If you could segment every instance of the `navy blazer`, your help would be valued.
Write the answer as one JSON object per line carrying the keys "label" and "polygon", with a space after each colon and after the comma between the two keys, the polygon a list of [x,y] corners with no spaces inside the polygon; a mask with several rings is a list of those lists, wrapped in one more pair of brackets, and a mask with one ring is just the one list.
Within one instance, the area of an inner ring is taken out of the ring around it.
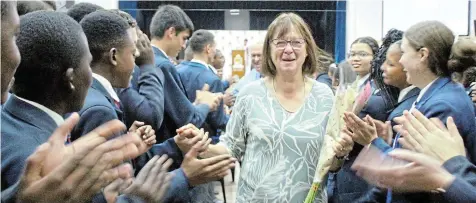
{"label": "navy blazer", "polygon": [[319,82],[323,83],[327,85],[332,89],[333,89],[332,84],[332,80],[329,76],[328,73],[321,73],[317,75],[316,80]]}
{"label": "navy blazer", "polygon": [[20,99],[16,95],[12,95],[3,107],[1,115],[2,124],[1,125],[1,178],[1,185],[2,191],[16,183],[21,175],[27,159],[36,149],[40,145],[48,141],[49,138],[56,128],[58,127],[56,123],[47,113],[28,103]]}
{"label": "navy blazer", "polygon": [[[415,108],[422,112],[426,117],[431,118],[435,117],[438,118],[446,124],[446,120],[448,116],[452,116],[461,135],[468,153],[468,157],[471,162],[475,164],[476,152],[475,143],[476,135],[476,131],[474,107],[471,101],[467,96],[462,86],[454,82],[448,77],[440,77],[431,85],[421,98],[421,101],[415,103]],[[407,199],[403,202],[419,202],[428,200],[438,198],[436,195],[432,195],[428,193],[416,193],[412,194],[393,195],[393,198],[400,200]],[[390,152],[393,148],[389,146],[380,139],[376,139],[372,144],[385,152]],[[396,141],[400,135],[398,133],[395,139]]]}
{"label": "navy blazer", "polygon": [[392,127],[396,125],[396,124],[393,120],[398,117],[402,116],[404,110],[410,110],[413,104],[416,100],[420,92],[420,89],[416,87],[415,87],[406,94],[405,96],[396,106],[390,113],[387,119],[387,121],[391,121],[391,125]]}
{"label": "navy blazer", "polygon": [[194,105],[189,101],[185,93],[185,89],[182,83],[179,75],[174,65],[170,62],[169,58],[162,53],[157,47],[152,47],[155,55],[155,65],[160,69],[161,69],[164,75],[164,96],[164,119],[159,134],[164,135],[163,139],[167,139],[176,135],[176,129],[190,123],[194,124],[196,126],[202,126],[210,110],[206,104]]}
{"label": "navy blazer", "polygon": [[[2,158],[2,162],[1,166],[2,170],[2,202],[15,202],[16,197],[18,190],[19,179],[22,174],[27,159],[36,149],[40,145],[46,142],[57,127],[56,122],[45,112],[13,95],[10,98],[5,105],[2,112],[1,146]],[[105,202],[102,194],[98,194],[93,197],[92,202],[97,203]]]}
{"label": "navy blazer", "polygon": [[[362,196],[372,188],[367,182],[355,174],[351,167],[363,147],[356,143],[353,148],[348,157],[349,160],[345,161],[343,165],[336,175],[335,180],[336,181],[333,198],[335,198],[331,201],[342,203],[353,202],[358,198]],[[388,113],[385,107],[385,102],[379,91],[377,91],[375,86],[372,81],[368,80],[371,84],[373,94],[371,96],[364,107],[361,111],[358,116],[362,118],[369,114],[373,118],[381,121],[385,121],[388,117]]]}
{"label": "navy blazer", "polygon": [[[85,103],[79,113],[80,119],[77,126],[73,129],[71,137],[76,139],[100,126],[101,125],[107,122],[115,119],[124,120],[124,115],[120,109],[116,107],[112,98],[103,86],[94,78],[92,85],[89,89],[85,101]],[[176,162],[181,163],[183,156],[180,150],[176,144],[173,138],[171,138],[159,144],[154,145],[147,153],[138,157],[135,161],[134,167],[137,174],[144,165],[155,155],[159,155],[166,154]],[[164,202],[171,202],[178,198],[185,199],[190,198],[186,195],[175,195],[178,193],[187,193],[189,187],[187,178],[181,169],[177,169],[171,172],[175,174],[174,178],[166,195],[167,197]]]}
{"label": "navy blazer", "polygon": [[[415,87],[407,93],[403,99],[396,106],[393,110],[391,110],[389,115],[387,119],[387,121],[391,121],[391,123],[392,127],[397,124],[392,120],[395,118],[403,115],[403,111],[406,110],[410,110],[413,104],[417,98],[420,91],[420,89]],[[374,203],[381,202],[385,202],[386,198],[387,190],[374,187],[368,192],[355,202],[376,202]],[[383,139],[379,138],[376,139],[380,139],[381,142],[385,142]],[[395,202],[399,202],[397,197],[394,201]],[[396,132],[395,131],[394,134],[394,138],[396,134]]]}
{"label": "navy blazer", "polygon": [[[213,73],[210,69],[202,64],[194,62],[183,62],[177,66],[177,70],[184,86],[186,94],[190,102],[195,101],[196,97],[196,91],[201,90],[204,85],[208,84],[210,88],[210,92],[216,93],[220,93],[224,92],[224,88],[222,82],[217,75]],[[216,135],[218,130],[224,130],[229,119],[225,112],[223,100],[216,111],[212,112],[211,111],[207,117],[206,122],[209,129],[207,129],[212,135]]]}
{"label": "navy blazer", "polygon": [[[109,94],[105,88],[101,85],[99,81],[93,78],[92,84],[88,91],[84,104],[81,110],[78,112],[80,116],[80,120],[71,133],[71,140],[73,141],[90,132],[101,125],[109,121],[117,119],[124,123],[124,114],[122,110],[115,105],[114,100]],[[122,132],[115,136],[120,136],[126,132]]]}
{"label": "navy blazer", "polygon": [[449,187],[443,195],[444,201],[448,202],[461,203],[465,203],[476,202],[476,166],[470,162],[466,157],[462,156],[456,156],[446,161],[443,166],[446,170],[456,177],[452,184]]}
{"label": "navy blazer", "polygon": [[[430,118],[436,117],[446,124],[447,117],[452,116],[461,135],[468,153],[468,158],[472,163],[476,163],[476,148],[475,144],[476,134],[476,122],[474,106],[472,102],[465,92],[462,86],[454,82],[448,77],[440,77],[432,84],[424,94],[419,102],[416,102],[415,107],[427,117]],[[391,150],[390,146],[380,143],[373,143],[383,151],[387,152]]]}
{"label": "navy blazer", "polygon": [[[147,125],[151,125],[156,132],[159,132],[160,127],[162,124],[164,112],[164,77],[162,71],[153,65],[145,65],[141,67],[135,66],[130,87],[121,89],[117,88],[115,89],[121,102],[121,106],[127,116],[125,118],[126,126],[131,126],[134,121],[142,121]],[[158,134],[157,136],[162,136]]]}

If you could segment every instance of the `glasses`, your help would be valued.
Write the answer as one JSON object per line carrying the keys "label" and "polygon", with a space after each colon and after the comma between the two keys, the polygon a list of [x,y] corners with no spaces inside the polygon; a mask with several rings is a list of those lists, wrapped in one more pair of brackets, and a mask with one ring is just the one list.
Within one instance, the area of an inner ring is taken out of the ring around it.
{"label": "glasses", "polygon": [[287,45],[289,43],[293,49],[300,49],[304,46],[305,42],[305,40],[303,39],[285,40],[281,39],[276,39],[272,40],[272,42],[278,50],[279,49],[284,49]]}
{"label": "glasses", "polygon": [[347,54],[348,59],[349,58],[357,56],[357,57],[362,58],[366,57],[371,55],[371,54],[361,51],[363,52],[351,52]]}

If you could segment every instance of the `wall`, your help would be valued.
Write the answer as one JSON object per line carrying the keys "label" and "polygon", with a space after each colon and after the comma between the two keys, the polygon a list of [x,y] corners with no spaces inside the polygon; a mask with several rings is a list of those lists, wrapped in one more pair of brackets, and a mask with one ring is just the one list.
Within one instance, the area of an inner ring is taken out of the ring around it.
{"label": "wall", "polygon": [[225,12],[224,10],[224,21],[225,29],[223,30],[249,30],[250,28],[250,22],[249,24],[250,18],[250,12],[247,10],[239,10],[239,15],[232,15],[230,14],[230,10],[226,10]]}
{"label": "wall", "polygon": [[382,10],[383,0],[352,0],[347,2],[346,25],[346,50],[348,50],[350,45],[356,38],[364,36],[370,36],[375,38],[380,39],[382,35]]}
{"label": "wall", "polygon": [[[468,26],[473,23],[473,19],[476,19],[476,1],[473,0],[470,10],[469,8],[469,0],[384,0],[352,0],[347,1],[346,34],[346,50],[348,50],[349,46],[354,39],[364,36],[370,36],[380,40],[390,28],[395,28],[403,30],[418,22],[425,20],[438,20],[444,23],[448,26],[458,35],[464,35],[468,34]],[[468,10],[472,11],[469,15],[472,20],[468,22]],[[470,33],[474,33],[473,24]]]}
{"label": "wall", "polygon": [[75,3],[86,2],[95,4],[100,6],[106,9],[116,9],[120,8],[117,6],[119,5],[118,0],[75,0]]}
{"label": "wall", "polygon": [[470,25],[470,35],[474,36],[476,35],[475,30],[474,23],[475,25],[474,21],[476,20],[476,1],[472,0],[470,3],[470,23],[469,21]]}

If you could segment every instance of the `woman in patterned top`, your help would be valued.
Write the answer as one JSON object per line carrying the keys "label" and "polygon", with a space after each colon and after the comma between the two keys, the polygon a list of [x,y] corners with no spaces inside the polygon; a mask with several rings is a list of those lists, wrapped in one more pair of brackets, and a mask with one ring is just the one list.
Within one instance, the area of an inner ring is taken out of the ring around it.
{"label": "woman in patterned top", "polygon": [[[326,85],[307,77],[316,71],[320,67],[316,58],[321,51],[316,45],[309,30],[308,26],[300,16],[292,13],[285,13],[278,16],[269,26],[263,50],[262,72],[267,77],[249,84],[240,91],[224,135],[222,135],[218,144],[209,146],[208,150],[200,155],[204,157],[210,157],[222,154],[229,154],[242,161],[242,164],[236,202],[241,203],[260,202],[304,202],[313,181],[316,167],[323,143],[328,116],[333,104],[333,94],[330,88]],[[346,154],[352,147],[352,141],[350,137],[346,139],[341,139],[336,154]],[[324,184],[316,196],[315,202],[327,202]]]}

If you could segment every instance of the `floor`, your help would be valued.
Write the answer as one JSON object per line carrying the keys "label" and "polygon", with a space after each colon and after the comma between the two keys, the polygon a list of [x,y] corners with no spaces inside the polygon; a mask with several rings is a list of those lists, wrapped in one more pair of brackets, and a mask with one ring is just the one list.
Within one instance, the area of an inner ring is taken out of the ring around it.
{"label": "floor", "polygon": [[[229,173],[224,179],[225,187],[226,201],[227,199],[226,203],[235,203],[236,195],[237,182],[238,180],[240,168],[238,163],[237,162],[235,169],[235,180],[233,183],[232,179],[231,170]],[[218,199],[222,201],[223,201],[223,197],[222,188],[220,182],[214,182],[215,186],[215,195],[216,193]]]}

